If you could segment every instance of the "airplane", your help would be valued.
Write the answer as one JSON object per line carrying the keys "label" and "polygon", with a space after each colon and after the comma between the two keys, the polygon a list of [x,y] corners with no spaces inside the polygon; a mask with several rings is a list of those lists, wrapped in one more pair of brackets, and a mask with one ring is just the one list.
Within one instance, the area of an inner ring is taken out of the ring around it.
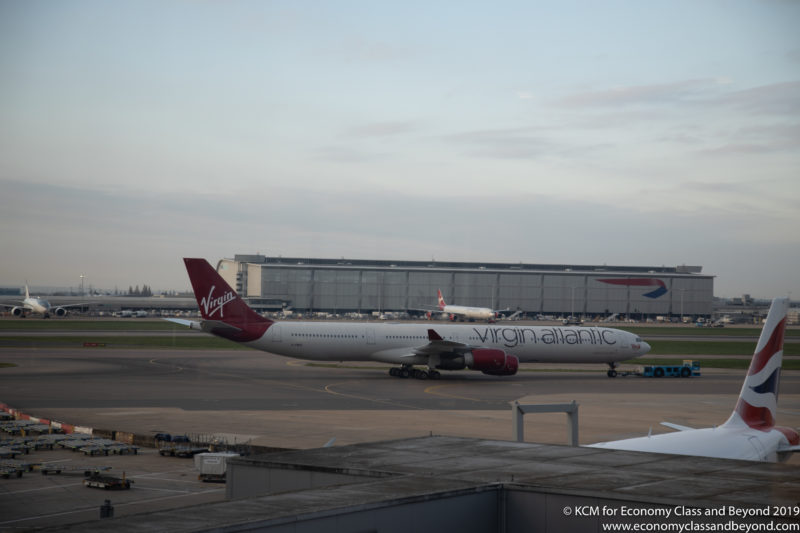
{"label": "airplane", "polygon": [[[446,304],[440,289],[437,290],[438,310],[445,315],[452,321],[461,320],[467,320],[471,321],[478,320],[486,320],[490,323],[492,323],[509,309],[501,310],[493,310],[489,308],[452,305]],[[428,310],[428,317],[430,317],[432,310]]]}
{"label": "airplane", "polygon": [[[321,361],[375,361],[399,365],[390,369],[390,375],[403,378],[440,379],[440,370],[471,369],[495,376],[509,376],[517,373],[520,362],[604,363],[610,365],[609,376],[617,362],[648,353],[650,346],[635,334],[615,329],[595,327],[569,328],[564,327],[441,325],[434,329],[424,324],[276,321],[260,316],[246,304],[205,259],[183,258],[200,310],[202,322],[171,318],[165,320],[200,330],[271,353],[301,359]],[[417,369],[414,365],[425,365],[428,369]]]}
{"label": "airplane", "polygon": [[49,318],[51,312],[57,316],[65,316],[68,312],[68,308],[73,307],[79,307],[87,304],[81,303],[53,306],[45,299],[37,297],[30,297],[28,285],[26,283],[25,288],[25,298],[21,302],[17,302],[13,304],[0,304],[4,307],[11,308],[11,315],[24,318],[29,314],[38,314],[43,316],[43,318]]}
{"label": "airplane", "polygon": [[679,431],[670,433],[593,444],[589,447],[623,450],[771,462],[787,460],[791,453],[800,451],[800,435],[795,429],[776,425],[778,387],[782,362],[784,335],[789,302],[787,298],[774,298],[734,410],[726,422],[719,427],[698,429],[669,423],[661,424]]}

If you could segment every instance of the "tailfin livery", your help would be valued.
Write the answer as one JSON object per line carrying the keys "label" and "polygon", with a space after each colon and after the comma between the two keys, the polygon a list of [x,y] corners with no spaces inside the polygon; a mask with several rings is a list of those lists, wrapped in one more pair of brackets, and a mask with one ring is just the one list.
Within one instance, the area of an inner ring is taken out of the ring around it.
{"label": "tailfin livery", "polygon": [[211,266],[205,259],[191,258],[183,258],[203,320],[202,329],[234,341],[243,342],[252,341],[262,337],[273,321],[259,315],[249,307]]}
{"label": "tailfin livery", "polygon": [[440,289],[438,291],[437,289],[438,305],[439,309],[443,311],[446,306],[443,296]]}
{"label": "tailfin livery", "polygon": [[[785,428],[775,427],[778,393],[782,363],[784,337],[789,299],[775,299],[765,322],[734,411],[722,427],[735,427],[745,425],[753,429],[764,431],[775,429],[785,432]],[[795,431],[795,441],[797,436]]]}
{"label": "tailfin livery", "polygon": [[726,422],[715,428],[694,429],[670,424],[665,425],[681,430],[676,432],[595,444],[591,447],[625,450],[762,461],[785,460],[791,453],[800,451],[800,434],[794,429],[776,425],[778,389],[782,362],[784,337],[789,301],[785,298],[775,298],[772,303],[734,410]]}

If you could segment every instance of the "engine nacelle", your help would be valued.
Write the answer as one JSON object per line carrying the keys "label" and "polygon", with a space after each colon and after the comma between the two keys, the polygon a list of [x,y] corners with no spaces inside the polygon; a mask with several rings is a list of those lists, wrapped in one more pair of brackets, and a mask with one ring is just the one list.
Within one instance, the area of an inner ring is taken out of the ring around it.
{"label": "engine nacelle", "polygon": [[480,371],[488,375],[495,375],[500,376],[513,375],[517,373],[519,365],[519,361],[516,356],[510,355],[501,350],[491,349],[475,349],[466,358],[467,366],[471,369]]}
{"label": "engine nacelle", "polygon": [[11,311],[11,314],[16,317],[23,316],[24,314],[24,309],[20,307],[13,307]]}
{"label": "engine nacelle", "polygon": [[62,308],[60,307],[56,307],[58,308],[53,309],[53,313],[57,316],[61,317],[62,316],[66,316],[68,312],[67,309]]}

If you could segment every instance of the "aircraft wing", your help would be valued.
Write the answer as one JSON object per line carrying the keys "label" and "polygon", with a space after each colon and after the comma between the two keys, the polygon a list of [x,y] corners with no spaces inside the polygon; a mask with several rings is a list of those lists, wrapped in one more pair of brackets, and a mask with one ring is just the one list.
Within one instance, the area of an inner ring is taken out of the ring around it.
{"label": "aircraft wing", "polygon": [[52,308],[68,308],[73,307],[88,306],[92,304],[88,302],[85,303],[84,303],[63,304],[51,305]]}
{"label": "aircraft wing", "polygon": [[791,445],[793,446],[779,447],[777,450],[778,453],[791,453],[800,452],[800,445]]}
{"label": "aircraft wing", "polygon": [[441,337],[432,327],[428,332],[429,343],[414,350],[414,355],[419,355],[428,356],[437,354],[443,357],[455,357],[471,350],[471,346],[457,341],[447,340]]}
{"label": "aircraft wing", "polygon": [[424,313],[442,313],[441,309],[437,307],[433,306],[424,306],[417,308],[410,308],[406,309],[407,312]]}

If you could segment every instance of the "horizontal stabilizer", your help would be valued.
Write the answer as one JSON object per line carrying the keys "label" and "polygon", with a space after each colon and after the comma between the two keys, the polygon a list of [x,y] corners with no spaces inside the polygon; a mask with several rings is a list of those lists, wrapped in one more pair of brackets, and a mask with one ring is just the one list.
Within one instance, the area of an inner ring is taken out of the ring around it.
{"label": "horizontal stabilizer", "polygon": [[214,332],[223,332],[238,333],[242,331],[240,328],[233,326],[222,321],[214,320],[204,320],[199,322],[190,320],[174,318],[165,318],[164,320],[188,327],[191,329],[196,329],[211,333]]}
{"label": "horizontal stabilizer", "polygon": [[176,318],[164,318],[164,320],[184,326],[188,327],[191,329],[201,329],[201,323],[196,321],[189,320]]}
{"label": "horizontal stabilizer", "polygon": [[696,429],[691,427],[681,425],[668,422],[661,422],[660,424],[667,427],[680,431],[690,431]]}

